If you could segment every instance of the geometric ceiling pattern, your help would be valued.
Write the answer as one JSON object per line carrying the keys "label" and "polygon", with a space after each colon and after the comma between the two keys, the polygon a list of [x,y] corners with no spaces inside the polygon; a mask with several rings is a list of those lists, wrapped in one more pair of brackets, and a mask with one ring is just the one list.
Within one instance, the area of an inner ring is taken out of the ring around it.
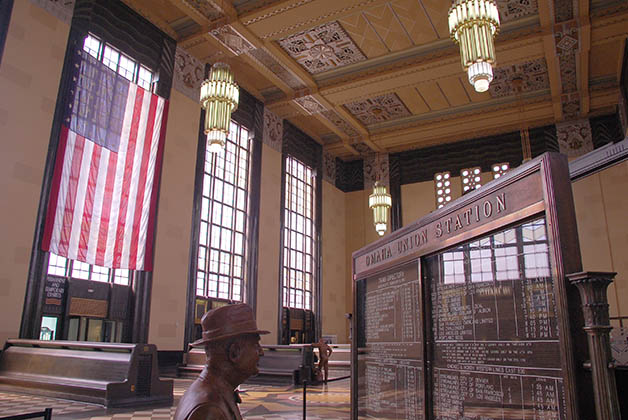
{"label": "geometric ceiling pattern", "polygon": [[365,125],[367,126],[396,119],[406,117],[411,115],[407,108],[395,93],[390,93],[379,96],[363,100],[352,102],[345,105],[348,110]]}
{"label": "geometric ceiling pattern", "polygon": [[[517,63],[506,67],[499,67],[494,70],[494,78],[490,85],[489,91],[492,98],[517,95],[517,86],[520,86],[521,93],[525,93],[530,92],[549,89],[550,87],[547,65],[545,58],[540,58],[535,60],[521,63]],[[518,79],[519,85],[512,81]]]}
{"label": "geometric ceiling pattern", "polygon": [[317,74],[337,67],[354,63],[365,60],[365,56],[353,42],[342,28],[338,22],[331,22],[306,31],[296,34],[278,41],[282,48],[286,51],[311,74]]}
{"label": "geometric ceiling pattern", "polygon": [[496,0],[502,26],[495,40],[496,64],[490,90],[481,94],[474,90],[461,66],[459,47],[450,40],[447,17],[452,0],[122,0],[175,39],[179,48],[203,64],[225,61],[232,67],[237,83],[264,103],[266,108],[280,119],[286,119],[323,145],[326,154],[345,160],[352,160],[371,153],[389,153],[519,130],[523,120],[531,128],[554,124],[563,127],[582,122],[590,116],[614,113],[618,102],[620,79],[628,30],[628,0]]}

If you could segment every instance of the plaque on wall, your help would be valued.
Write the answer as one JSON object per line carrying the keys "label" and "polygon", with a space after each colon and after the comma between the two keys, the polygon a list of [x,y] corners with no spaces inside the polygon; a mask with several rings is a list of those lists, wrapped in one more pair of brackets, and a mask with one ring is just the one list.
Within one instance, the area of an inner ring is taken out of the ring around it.
{"label": "plaque on wall", "polygon": [[66,289],[66,280],[64,277],[52,276],[47,276],[45,287],[45,297],[43,309],[43,313],[47,315],[58,315],[62,314],[65,303]]}
{"label": "plaque on wall", "polygon": [[353,329],[357,335],[352,347],[352,419],[530,419],[574,420],[594,417],[590,402],[578,396],[593,394],[590,382],[580,369],[589,356],[576,291],[567,282],[564,274],[581,271],[581,263],[567,160],[556,154],[545,154],[353,254],[354,294]]}

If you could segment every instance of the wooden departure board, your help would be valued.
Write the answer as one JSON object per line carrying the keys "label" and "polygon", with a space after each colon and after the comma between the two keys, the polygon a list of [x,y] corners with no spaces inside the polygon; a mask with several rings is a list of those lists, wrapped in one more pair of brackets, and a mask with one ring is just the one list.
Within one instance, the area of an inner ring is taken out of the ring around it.
{"label": "wooden departure board", "polygon": [[565,279],[565,274],[578,271],[581,267],[574,211],[566,159],[556,154],[546,154],[468,195],[353,254],[354,284],[354,327],[352,386],[352,419],[539,419],[572,420],[594,416],[589,405],[576,396],[588,387],[577,369],[586,358],[586,339],[579,325],[581,314],[571,301],[574,296]]}
{"label": "wooden departure board", "polygon": [[360,416],[384,419],[423,419],[424,399],[423,342],[422,336],[423,322],[421,314],[420,284],[418,266],[416,262],[405,265],[368,278],[360,284],[360,301],[357,306],[363,310],[359,317],[363,322],[358,329],[359,350],[357,364],[358,375],[363,386],[358,397],[360,401]]}

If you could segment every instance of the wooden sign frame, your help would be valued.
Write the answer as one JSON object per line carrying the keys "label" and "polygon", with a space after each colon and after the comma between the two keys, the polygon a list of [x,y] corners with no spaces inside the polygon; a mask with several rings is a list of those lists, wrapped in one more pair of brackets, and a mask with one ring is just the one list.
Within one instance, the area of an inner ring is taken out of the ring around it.
{"label": "wooden sign frame", "polygon": [[[581,366],[587,357],[586,338],[582,330],[582,318],[577,291],[571,289],[566,280],[566,274],[582,271],[582,267],[567,157],[554,153],[548,153],[520,166],[498,179],[397,231],[353,253],[352,259],[353,279],[353,326],[351,393],[351,419],[358,420],[358,387],[363,386],[358,381],[358,359],[357,344],[358,326],[360,322],[356,286],[358,282],[408,262],[415,261],[419,264],[419,280],[421,276],[421,258],[530,219],[536,216],[545,217],[549,246],[551,273],[554,284],[555,303],[565,397],[566,419],[571,420],[587,418],[591,408],[576,388],[577,383],[586,389],[587,379],[583,378]],[[429,392],[426,392],[424,419],[433,418],[430,412]],[[429,376],[430,360],[424,360],[425,377]],[[428,321],[423,319],[423,340],[429,334],[426,327]],[[425,305],[429,297],[420,296]]]}

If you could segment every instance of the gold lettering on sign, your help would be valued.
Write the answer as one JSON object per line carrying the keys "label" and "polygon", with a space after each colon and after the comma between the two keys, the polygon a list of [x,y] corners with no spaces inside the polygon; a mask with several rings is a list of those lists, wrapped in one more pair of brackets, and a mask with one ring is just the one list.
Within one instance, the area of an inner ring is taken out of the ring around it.
{"label": "gold lettering on sign", "polygon": [[506,211],[507,207],[505,191],[495,195],[484,198],[476,204],[473,204],[454,214],[445,218],[438,220],[405,235],[398,239],[393,243],[385,245],[359,258],[364,258],[367,267],[377,265],[391,258],[418,251],[423,247],[427,245],[431,235],[437,239],[441,238],[445,235],[452,235],[464,230],[468,227],[482,222],[488,219],[497,217],[498,214]]}
{"label": "gold lettering on sign", "polygon": [[428,237],[428,231],[425,229],[421,231],[413,233],[410,237],[407,237],[397,241],[397,250],[399,254],[418,248],[427,243]]}
{"label": "gold lettering on sign", "polygon": [[454,216],[438,221],[434,226],[434,234],[436,238],[440,238],[445,234],[450,234],[474,223],[478,223],[485,219],[487,219],[506,210],[506,196],[504,192],[491,198],[488,198],[480,204],[474,205],[458,213]]}
{"label": "gold lettering on sign", "polygon": [[375,251],[370,254],[366,256],[366,265],[369,266],[383,261],[387,259],[392,257],[392,253],[390,247],[386,247],[379,250]]}

